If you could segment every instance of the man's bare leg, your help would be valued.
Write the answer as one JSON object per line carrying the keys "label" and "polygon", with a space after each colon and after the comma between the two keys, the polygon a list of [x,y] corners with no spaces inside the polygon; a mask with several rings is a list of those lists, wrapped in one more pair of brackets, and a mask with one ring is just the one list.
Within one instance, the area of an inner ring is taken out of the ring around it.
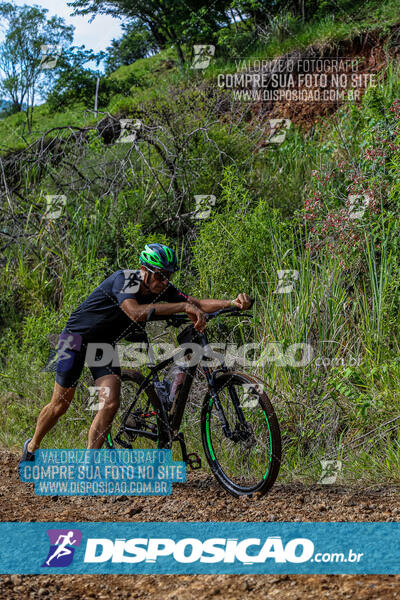
{"label": "man's bare leg", "polygon": [[44,436],[52,429],[59,419],[67,410],[73,398],[76,388],[67,388],[60,386],[56,381],[50,403],[44,407],[39,415],[34,435],[27,448],[29,452],[33,452],[40,447],[40,444]]}
{"label": "man's bare leg", "polygon": [[110,431],[113,419],[119,407],[120,399],[120,377],[113,374],[109,374],[96,379],[95,383],[96,387],[103,388],[99,391],[98,398],[99,403],[102,407],[97,413],[89,430],[88,443],[88,449],[100,449],[102,446],[107,435]]}

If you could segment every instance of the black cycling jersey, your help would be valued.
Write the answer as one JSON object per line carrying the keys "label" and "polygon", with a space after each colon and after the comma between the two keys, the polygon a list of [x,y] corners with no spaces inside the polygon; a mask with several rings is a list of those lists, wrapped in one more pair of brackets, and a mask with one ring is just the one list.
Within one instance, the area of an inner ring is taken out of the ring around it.
{"label": "black cycling jersey", "polygon": [[185,301],[189,297],[170,283],[162,294],[154,294],[150,292],[142,293],[140,289],[140,270],[118,270],[104,280],[70,316],[65,328],[68,332],[81,334],[83,342],[93,342],[97,341],[114,343],[123,338],[132,340],[144,332],[145,322],[136,323],[132,321],[120,307],[121,303],[126,299],[133,298],[140,304],[146,304],[162,302],[172,303]]}

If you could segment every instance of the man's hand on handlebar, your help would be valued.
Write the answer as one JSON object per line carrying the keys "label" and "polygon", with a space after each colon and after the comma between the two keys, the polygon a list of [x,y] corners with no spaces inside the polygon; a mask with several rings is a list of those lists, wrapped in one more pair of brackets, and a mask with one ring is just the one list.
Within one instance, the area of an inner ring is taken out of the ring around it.
{"label": "man's hand on handlebar", "polygon": [[194,325],[195,330],[202,333],[205,329],[206,325],[206,317],[204,312],[199,308],[193,304],[188,301],[185,306],[185,311],[188,316],[192,321]]}
{"label": "man's hand on handlebar", "polygon": [[240,293],[237,297],[233,302],[234,306],[239,309],[241,310],[245,310],[249,308],[250,307],[252,303],[252,299],[251,298],[248,294],[244,293]]}

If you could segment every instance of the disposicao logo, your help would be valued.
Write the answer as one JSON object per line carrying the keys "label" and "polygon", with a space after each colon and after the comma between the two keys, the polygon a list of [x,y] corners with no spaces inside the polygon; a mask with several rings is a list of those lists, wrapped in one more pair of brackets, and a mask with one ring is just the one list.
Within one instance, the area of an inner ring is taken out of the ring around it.
{"label": "disposicao logo", "polygon": [[264,542],[258,538],[249,538],[241,540],[222,538],[211,538],[204,541],[194,538],[186,538],[178,541],[168,538],[121,538],[113,540],[105,538],[88,538],[84,559],[84,563],[103,563],[111,560],[114,563],[138,563],[142,562],[155,563],[159,557],[169,557],[179,563],[193,563],[197,561],[204,563],[233,563],[237,561],[247,564],[264,563],[267,559],[271,559],[278,563],[302,563],[310,560],[314,552],[314,545],[312,541],[306,538],[296,538],[289,541],[284,545],[280,536],[273,536],[267,538]]}
{"label": "disposicao logo", "polygon": [[81,545],[82,535],[81,530],[75,529],[51,529],[47,531],[50,543],[50,547],[46,561],[40,566],[45,567],[65,567],[71,564],[73,560],[75,548]]}

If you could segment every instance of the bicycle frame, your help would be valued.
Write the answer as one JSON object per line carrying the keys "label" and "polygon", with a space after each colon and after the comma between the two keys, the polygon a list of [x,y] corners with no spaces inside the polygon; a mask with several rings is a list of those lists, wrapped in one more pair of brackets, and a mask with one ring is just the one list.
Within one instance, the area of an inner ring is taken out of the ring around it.
{"label": "bicycle frame", "polygon": [[[175,399],[169,415],[166,410],[163,402],[159,399],[157,394],[159,417],[161,429],[156,433],[133,428],[125,424],[139,396],[153,382],[159,381],[158,373],[174,362],[175,356],[171,356],[157,364],[148,365],[150,372],[140,386],[128,409],[123,416],[121,426],[116,439],[124,429],[127,432],[145,437],[156,442],[160,440],[170,449],[173,441],[180,441],[184,448],[183,438],[179,431],[196,372],[199,365],[195,364],[186,368],[187,375],[184,382]],[[204,364],[199,364],[206,378],[210,394],[212,398],[225,435],[230,438],[232,433],[219,399],[215,384],[217,373],[229,371],[221,355],[213,353],[211,357],[219,359],[220,365],[217,369],[212,369]],[[193,332],[192,341],[197,343],[206,350],[202,357],[210,357],[208,337],[206,333]],[[233,386],[229,386],[229,391],[240,423],[245,424],[245,419],[236,391]],[[153,349],[147,339],[150,358],[154,357]]]}

